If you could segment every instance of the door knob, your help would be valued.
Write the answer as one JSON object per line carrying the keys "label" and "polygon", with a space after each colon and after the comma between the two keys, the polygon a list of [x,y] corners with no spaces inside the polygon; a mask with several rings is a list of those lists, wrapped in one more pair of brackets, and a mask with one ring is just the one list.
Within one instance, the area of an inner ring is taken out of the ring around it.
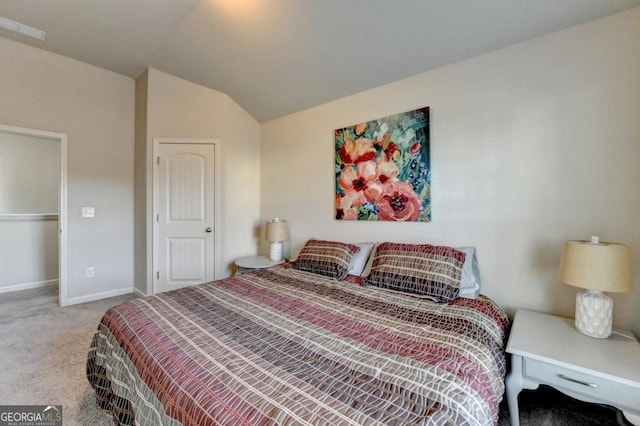
{"label": "door knob", "polygon": [[212,228],[211,227],[207,227],[205,230],[205,232],[210,233],[212,232]]}

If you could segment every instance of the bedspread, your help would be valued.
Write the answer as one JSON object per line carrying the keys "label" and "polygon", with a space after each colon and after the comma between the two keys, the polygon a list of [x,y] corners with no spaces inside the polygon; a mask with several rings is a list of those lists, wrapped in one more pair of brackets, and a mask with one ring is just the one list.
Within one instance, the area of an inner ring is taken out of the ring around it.
{"label": "bedspread", "polygon": [[458,299],[443,305],[416,297],[327,278],[280,266],[148,297],[131,300],[106,311],[88,353],[87,377],[96,391],[98,403],[122,423],[206,425],[290,425],[297,424],[370,425],[417,424],[488,425],[497,423],[499,403],[503,397],[505,368],[504,342],[509,320],[490,298]]}

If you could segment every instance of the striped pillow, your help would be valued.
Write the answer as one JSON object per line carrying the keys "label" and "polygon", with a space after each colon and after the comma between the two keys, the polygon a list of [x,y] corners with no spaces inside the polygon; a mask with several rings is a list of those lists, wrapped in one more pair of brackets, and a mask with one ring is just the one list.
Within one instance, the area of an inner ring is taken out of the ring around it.
{"label": "striped pillow", "polygon": [[310,239],[304,246],[293,265],[293,268],[300,270],[314,273],[342,280],[347,277],[350,262],[352,257],[358,252],[359,248],[355,245],[338,242],[318,240]]}
{"label": "striped pillow", "polygon": [[363,280],[363,284],[367,284],[398,291],[427,296],[437,302],[448,302],[458,297],[460,287],[461,273],[465,258],[465,253],[450,247],[427,245],[387,243],[380,244],[377,248],[369,276]]}

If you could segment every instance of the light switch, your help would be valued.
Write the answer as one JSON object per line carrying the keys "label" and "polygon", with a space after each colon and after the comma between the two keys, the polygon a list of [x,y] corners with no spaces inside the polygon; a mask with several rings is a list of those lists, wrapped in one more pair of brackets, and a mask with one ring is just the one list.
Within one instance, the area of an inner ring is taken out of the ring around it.
{"label": "light switch", "polygon": [[94,207],[82,207],[82,217],[85,218],[91,218],[95,216],[95,214]]}

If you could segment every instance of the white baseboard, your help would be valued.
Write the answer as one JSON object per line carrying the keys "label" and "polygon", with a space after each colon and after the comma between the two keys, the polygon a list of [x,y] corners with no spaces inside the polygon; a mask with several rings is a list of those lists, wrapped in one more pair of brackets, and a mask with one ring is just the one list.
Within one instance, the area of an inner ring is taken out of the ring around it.
{"label": "white baseboard", "polygon": [[29,289],[33,289],[48,286],[57,286],[59,283],[58,279],[53,279],[55,280],[50,280],[19,284],[2,287],[0,287],[0,293],[4,293],[25,290]]}
{"label": "white baseboard", "polygon": [[115,290],[83,296],[68,299],[66,306],[94,301],[104,299],[121,295],[133,293],[134,291],[133,287],[128,287]]}
{"label": "white baseboard", "polygon": [[139,297],[147,297],[148,295],[140,290],[140,289],[134,287],[133,289],[133,293],[137,295]]}

